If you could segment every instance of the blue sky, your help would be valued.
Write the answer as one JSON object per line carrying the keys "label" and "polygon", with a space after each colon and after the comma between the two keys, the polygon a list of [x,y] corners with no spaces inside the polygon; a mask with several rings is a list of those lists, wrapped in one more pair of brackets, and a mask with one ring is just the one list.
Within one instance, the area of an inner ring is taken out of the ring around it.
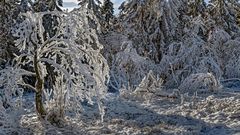
{"label": "blue sky", "polygon": [[[119,12],[117,10],[118,8],[124,0],[111,0],[114,4],[115,12]],[[71,2],[78,3],[78,1],[76,0],[62,0],[65,2]],[[68,7],[66,7],[70,9],[75,7]],[[99,1],[104,1],[102,0],[101,0]]]}
{"label": "blue sky", "polygon": [[[124,0],[110,0],[114,3],[115,13],[116,15],[118,12],[118,8]],[[76,0],[62,0],[65,2],[71,2],[78,3],[78,1]],[[70,10],[76,7],[64,7],[67,8]],[[207,2],[210,0],[205,0]],[[99,0],[102,1],[104,0]]]}

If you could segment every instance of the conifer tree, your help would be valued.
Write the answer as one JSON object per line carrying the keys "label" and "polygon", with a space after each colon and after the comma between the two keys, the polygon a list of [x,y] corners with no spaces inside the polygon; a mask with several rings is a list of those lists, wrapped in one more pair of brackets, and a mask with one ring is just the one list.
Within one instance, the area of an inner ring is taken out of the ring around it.
{"label": "conifer tree", "polygon": [[238,0],[210,0],[209,3],[209,9],[208,7],[209,13],[210,15],[213,20],[216,21],[216,26],[220,26],[221,27],[230,34],[232,35],[232,33],[238,33],[239,29],[236,24],[237,24],[237,12],[240,11],[240,6],[238,2]]}
{"label": "conifer tree", "polygon": [[[104,20],[103,16],[101,12],[101,4],[102,4],[100,0],[77,0],[79,1],[78,6],[79,4],[80,8],[85,8],[89,11],[87,12],[92,12],[96,17],[98,22],[101,26],[104,26],[105,21]],[[97,27],[95,23],[94,23],[89,24],[93,27],[92,28],[96,29]],[[102,33],[99,29],[98,33]],[[89,22],[94,22],[92,21],[91,21]],[[105,27],[101,27],[103,28]]]}
{"label": "conifer tree", "polygon": [[[48,0],[46,1],[38,0],[33,4],[33,8],[34,12],[39,12],[52,11],[56,10],[58,11],[62,11],[60,7],[61,5],[62,7],[63,1],[61,0]],[[58,25],[57,21],[55,20],[57,19],[56,16],[47,14],[48,15],[44,15],[43,18],[44,21],[42,22],[44,23],[43,26],[44,26],[46,30],[44,35],[45,39],[47,36],[53,37],[51,36],[55,35],[56,30],[54,30],[54,27]]]}
{"label": "conifer tree", "polygon": [[[26,12],[31,10],[31,7],[33,3],[31,0],[21,0],[20,5],[20,11],[25,13]],[[29,7],[29,5],[30,5],[30,6]]]}
{"label": "conifer tree", "polygon": [[104,19],[109,25],[109,21],[113,18],[114,11],[113,2],[112,4],[111,0],[104,0],[103,5],[101,9],[101,12],[104,17]]}
{"label": "conifer tree", "polygon": [[120,7],[120,15],[119,19],[125,34],[128,34],[129,39],[134,40],[133,45],[137,48],[137,52],[142,56],[148,57],[156,62],[160,62],[162,57],[162,53],[164,53],[164,49],[166,45],[175,40],[179,40],[182,32],[180,25],[182,25],[180,19],[180,8],[182,8],[183,0],[178,1],[170,0],[153,0],[149,1],[135,0],[131,0],[123,3]]}
{"label": "conifer tree", "polygon": [[61,0],[38,0],[34,2],[33,7],[35,12],[38,12],[49,11],[47,10],[51,11],[55,10],[55,9],[59,11],[62,11],[60,7],[63,6],[63,1]]}
{"label": "conifer tree", "polygon": [[195,17],[199,15],[199,14],[203,14],[205,12],[206,8],[206,2],[203,0],[195,0],[191,1],[193,0],[187,0],[189,1],[188,4],[188,10],[189,8],[188,14],[193,17]]}
{"label": "conifer tree", "polygon": [[0,63],[7,60],[7,61],[10,60],[13,55],[13,38],[11,34],[11,29],[13,25],[14,21],[14,18],[15,20],[18,14],[19,14],[18,9],[19,4],[17,3],[20,1],[12,0],[1,0],[0,3]]}
{"label": "conifer tree", "polygon": [[79,2],[80,7],[84,7],[89,9],[93,11],[96,16],[100,18],[100,14],[101,10],[100,12],[101,7],[100,9],[101,1],[99,0],[78,0]]}

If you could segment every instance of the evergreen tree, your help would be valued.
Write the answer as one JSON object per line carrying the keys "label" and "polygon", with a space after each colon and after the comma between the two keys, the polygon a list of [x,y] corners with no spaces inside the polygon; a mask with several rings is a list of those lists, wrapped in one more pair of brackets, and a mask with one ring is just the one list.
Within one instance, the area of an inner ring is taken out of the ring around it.
{"label": "evergreen tree", "polygon": [[97,17],[100,17],[100,13],[101,11],[100,12],[101,7],[100,9],[101,1],[97,0],[78,0],[79,2],[80,7],[84,7],[89,9],[92,10]]}
{"label": "evergreen tree", "polygon": [[[33,4],[33,8],[34,12],[41,12],[52,11],[56,10],[58,11],[62,11],[60,7],[61,6],[63,5],[63,1],[61,0],[38,0]],[[56,22],[57,17],[53,15],[49,15],[51,14],[47,15],[44,15],[43,18],[44,21],[43,22],[44,24],[43,25],[45,29],[45,32],[44,37],[46,38],[48,36],[53,37],[51,36],[55,35],[56,30],[53,28],[58,25],[57,20]]]}
{"label": "evergreen tree", "polygon": [[30,8],[29,3],[32,7],[33,2],[30,0],[21,0],[20,5],[20,11],[22,12],[26,12],[31,10],[31,6]]}
{"label": "evergreen tree", "polygon": [[119,20],[124,32],[122,33],[128,34],[129,39],[133,40],[134,45],[140,55],[148,57],[156,62],[160,62],[162,57],[162,53],[164,53],[164,49],[166,45],[175,40],[179,40],[182,34],[181,23],[180,19],[181,13],[183,9],[181,9],[184,3],[184,0],[177,1],[173,0],[150,0],[146,1],[138,0],[132,0],[123,3],[120,7],[120,15]]}
{"label": "evergreen tree", "polygon": [[[102,26],[104,26],[104,19],[101,13],[101,4],[102,4],[100,0],[78,0],[79,2],[79,4],[77,4],[81,7],[79,8],[86,8],[87,10],[87,12],[92,12],[93,14],[97,19],[98,23]],[[97,29],[97,26],[95,22],[94,24],[94,21],[89,18],[90,19],[89,22],[92,28]],[[101,33],[101,31],[98,31],[98,33]]]}
{"label": "evergreen tree", "polygon": [[240,6],[238,2],[238,0],[211,0],[209,1],[208,12],[213,20],[216,22],[216,26],[219,26],[225,28],[223,29],[229,33],[229,34],[238,33],[239,29],[237,26],[237,12],[240,11]]}
{"label": "evergreen tree", "polygon": [[[18,9],[19,5],[19,1],[13,0],[1,0],[0,3],[0,71],[5,68],[7,63],[12,61],[14,57],[14,55],[12,55],[18,51],[15,50],[17,50],[15,46],[14,45],[14,38],[12,35],[11,30],[14,24],[14,19],[16,19],[19,13]],[[2,101],[0,101],[5,108],[9,107],[9,104],[7,103],[7,99],[3,97],[3,96],[0,91],[0,98],[2,98]],[[1,73],[0,76],[1,78]]]}
{"label": "evergreen tree", "polygon": [[188,0],[188,10],[189,8],[188,14],[193,17],[195,17],[199,15],[200,14],[204,14],[204,13],[206,9],[206,2],[203,0]]}
{"label": "evergreen tree", "polygon": [[11,34],[11,29],[14,24],[14,19],[16,19],[19,13],[18,11],[19,1],[15,0],[1,0],[0,3],[0,64],[2,63],[1,61],[6,60],[10,60],[13,55],[13,38]]}
{"label": "evergreen tree", "polygon": [[101,9],[102,11],[101,12],[104,17],[104,19],[109,25],[109,21],[113,18],[114,11],[113,2],[112,4],[111,0],[104,0],[103,5]]}
{"label": "evergreen tree", "polygon": [[36,0],[33,5],[33,8],[35,12],[51,11],[54,11],[55,9],[59,11],[62,11],[60,7],[63,6],[63,1],[61,0]]}

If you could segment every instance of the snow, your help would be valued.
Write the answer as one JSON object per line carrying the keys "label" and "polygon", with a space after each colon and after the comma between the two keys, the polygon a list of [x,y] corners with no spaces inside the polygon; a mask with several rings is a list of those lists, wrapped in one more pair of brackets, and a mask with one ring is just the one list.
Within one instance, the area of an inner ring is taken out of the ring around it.
{"label": "snow", "polygon": [[[200,2],[181,0],[177,1],[173,0],[129,0],[122,4],[120,15],[115,17],[107,23],[101,18],[100,5],[96,4],[97,0],[83,0],[84,6],[69,12],[53,10],[48,12],[48,8],[54,8],[56,3],[52,1],[45,2],[44,12],[35,11],[27,1],[29,7],[28,12],[19,14],[17,19],[12,14],[22,8],[18,3],[12,4],[14,11],[10,11],[3,25],[10,24],[6,31],[14,42],[10,42],[16,50],[12,52],[2,47],[0,51],[4,53],[11,53],[11,58],[1,54],[0,63],[0,135],[11,134],[77,134],[95,135],[104,134],[145,135],[173,134],[226,135],[240,134],[240,47],[240,27],[236,20],[240,17],[237,13],[239,4],[233,1],[209,1],[210,5],[206,6]],[[0,44],[5,45],[6,38],[0,34]],[[7,11],[4,6],[1,10]],[[200,7],[202,11],[197,11]]]}
{"label": "snow", "polygon": [[[130,96],[126,97],[109,94],[104,102],[105,110],[104,122],[99,122],[100,118],[98,112],[98,108],[96,104],[91,105],[89,104],[83,103],[84,110],[79,117],[73,119],[70,115],[65,117],[64,125],[61,127],[56,127],[45,121],[39,119],[34,109],[33,98],[33,94],[25,94],[23,105],[25,109],[17,113],[3,113],[6,111],[1,110],[0,127],[2,134],[12,134],[16,133],[21,134],[87,134],[131,134],[135,135],[146,134],[218,134],[222,135],[229,134],[240,134],[240,124],[239,120],[240,110],[240,93],[228,92],[228,90],[224,90],[216,93],[207,92],[199,93],[197,97],[186,96],[183,104],[181,103],[179,98],[174,99],[154,97],[147,105],[145,101],[136,100]],[[166,90],[165,93],[170,92],[170,90]]]}

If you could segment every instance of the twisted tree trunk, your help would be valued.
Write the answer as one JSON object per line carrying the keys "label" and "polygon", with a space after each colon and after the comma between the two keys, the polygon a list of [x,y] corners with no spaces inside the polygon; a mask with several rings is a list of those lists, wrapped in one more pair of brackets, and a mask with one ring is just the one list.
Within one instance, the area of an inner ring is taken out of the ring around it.
{"label": "twisted tree trunk", "polygon": [[43,118],[46,116],[46,112],[44,108],[42,99],[43,95],[42,97],[43,83],[43,79],[42,79],[40,74],[38,62],[37,57],[37,53],[35,53],[34,58],[34,68],[36,75],[36,82],[35,86],[36,90],[35,101],[37,113]]}

